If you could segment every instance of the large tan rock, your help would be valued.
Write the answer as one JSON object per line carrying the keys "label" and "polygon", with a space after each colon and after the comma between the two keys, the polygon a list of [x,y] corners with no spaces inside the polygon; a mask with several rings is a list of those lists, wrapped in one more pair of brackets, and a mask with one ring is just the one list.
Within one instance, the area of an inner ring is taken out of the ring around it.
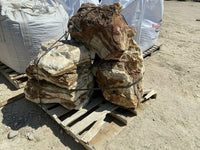
{"label": "large tan rock", "polygon": [[89,101],[92,91],[83,91],[85,90],[78,91],[74,91],[74,89],[83,89],[92,88],[94,85],[93,76],[90,69],[91,65],[91,53],[82,45],[72,42],[65,43],[57,42],[49,52],[45,53],[48,49],[50,47],[56,42],[54,40],[49,42],[43,43],[40,50],[40,53],[35,60],[32,61],[26,70],[29,79],[25,88],[25,92],[26,98],[36,103],[59,103],[69,109],[78,109],[85,105]]}
{"label": "large tan rock", "polygon": [[[68,43],[58,42],[52,47],[51,46],[57,41],[53,40],[52,41],[46,42],[42,44],[39,55],[36,58],[30,65],[34,65],[37,64],[38,68],[41,69],[42,69],[48,73],[52,76],[56,76],[61,75],[74,68],[84,63],[90,63],[91,59],[90,54],[91,54],[89,50],[85,48],[85,46],[81,44],[80,44],[70,41]],[[49,47],[51,49],[48,53],[44,55],[44,54],[48,49]],[[39,63],[37,63],[38,61],[39,59]]]}
{"label": "large tan rock", "polygon": [[99,7],[98,7],[93,4],[92,4],[86,3],[88,4],[83,4],[76,14],[69,20],[68,26],[70,34],[73,39],[78,40],[86,44],[90,50],[96,52],[101,59],[117,59],[121,56],[124,51],[128,50],[135,45],[133,43],[131,38],[135,35],[136,31],[135,29],[127,25],[125,21],[120,15],[121,11],[122,11],[122,7],[121,3],[116,3],[113,5],[103,5]]}
{"label": "large tan rock", "polygon": [[[44,104],[49,103],[59,103],[68,109],[79,109],[89,102],[92,92],[93,91],[69,91],[68,89],[59,87],[55,85],[50,83],[43,80],[38,82],[38,80],[33,79],[29,79],[25,88],[25,95],[27,99],[35,103],[40,103]],[[83,81],[81,85],[76,88],[92,88],[93,86],[93,77],[94,76],[90,75],[89,79]]]}
{"label": "large tan rock", "polygon": [[66,88],[70,90],[76,88],[83,80],[88,78],[91,73],[90,69],[91,65],[88,61],[88,63],[84,63],[78,66],[74,66],[73,69],[68,70],[67,72],[62,72],[64,73],[56,76],[53,76],[45,70],[42,68],[38,68],[37,70],[37,65],[32,62],[31,62],[27,69],[26,68],[26,72],[29,78],[34,79],[45,80],[60,87]]}
{"label": "large tan rock", "polygon": [[[107,61],[103,60],[95,64],[95,66],[93,69],[93,73],[96,77],[97,82],[99,87],[103,88],[107,87],[112,89],[106,89],[102,90],[105,99],[115,104],[122,106],[126,108],[136,108],[140,102],[141,99],[143,94],[143,86],[142,79],[144,70],[143,63],[143,59],[139,53],[135,52],[135,54],[130,52],[126,52],[128,53],[124,53],[120,60],[121,61],[113,61],[115,60]],[[126,88],[118,88],[119,87],[124,87],[138,81],[140,81],[134,85],[131,86]],[[118,87],[114,89],[111,88],[116,87]]]}

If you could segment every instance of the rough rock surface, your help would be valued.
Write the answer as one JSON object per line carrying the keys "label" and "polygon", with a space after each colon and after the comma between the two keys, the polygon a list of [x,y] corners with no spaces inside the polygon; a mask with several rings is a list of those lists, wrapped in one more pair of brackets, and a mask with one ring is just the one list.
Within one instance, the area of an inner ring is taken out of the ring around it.
{"label": "rough rock surface", "polygon": [[[69,91],[68,89],[59,87],[52,84],[43,80],[38,83],[37,80],[31,79],[30,79],[27,84],[26,88],[25,89],[26,98],[36,103],[59,103],[63,105],[65,107],[69,109],[78,109],[82,107],[87,103],[89,102],[89,99],[91,95],[90,91]],[[86,83],[88,82],[86,79],[82,86],[76,88],[84,88],[93,87],[93,83],[92,85],[93,80],[91,80],[92,76],[91,75],[90,82],[92,83]]]}
{"label": "rough rock surface", "polygon": [[[62,75],[64,73],[71,70],[79,65],[83,64],[84,63],[90,63],[91,59],[90,56],[90,52],[82,45],[72,41],[66,41],[67,43],[62,42],[58,42],[51,48],[51,46],[57,41],[53,40],[52,41],[46,42],[42,44],[40,51],[41,51],[35,60],[31,62],[30,67],[33,65],[37,64],[37,63],[39,59],[38,68],[41,69],[42,69],[51,75],[54,76]],[[50,48],[53,49],[43,56],[42,56],[48,49],[49,48]],[[31,67],[30,70],[33,69]],[[28,69],[26,70],[29,70],[29,68]]]}
{"label": "rough rock surface", "polygon": [[[112,5],[103,5],[99,7],[92,4],[83,4],[76,14],[70,19],[68,26],[71,37],[84,43],[91,51],[96,52],[100,60],[96,60],[95,66],[93,69],[93,73],[96,77],[97,82],[99,87],[103,88],[106,87],[118,87],[122,86],[124,87],[133,83],[137,81],[143,77],[144,70],[142,52],[140,48],[137,44],[133,39],[134,34],[135,35],[136,31],[135,29],[127,25],[125,20],[120,15],[122,8],[121,3],[116,3]],[[142,96],[143,92],[142,80],[135,85],[128,88],[121,88],[109,89],[103,90],[103,94],[106,99],[111,102],[124,107],[129,108],[136,108],[139,103]]]}
{"label": "rough rock surface", "polygon": [[90,52],[82,45],[77,44],[73,42],[64,43],[62,42],[58,42],[53,46],[52,50],[45,54],[45,51],[55,43],[55,41],[51,41],[49,42],[43,43],[41,47],[41,51],[37,58],[31,62],[26,71],[27,75],[28,75],[29,79],[25,88],[25,92],[26,98],[36,103],[59,103],[69,109],[78,109],[85,105],[88,102],[91,95],[91,91],[73,91],[73,89],[93,88],[93,76],[90,70],[91,64]]}
{"label": "rough rock surface", "polygon": [[84,63],[78,66],[74,66],[73,69],[68,70],[67,72],[56,76],[54,76],[42,68],[37,69],[37,67],[35,63],[33,62],[31,62],[29,66],[26,70],[27,75],[32,79],[32,78],[34,79],[45,80],[60,87],[66,88],[70,90],[76,88],[83,80],[88,78],[91,73],[89,70],[91,66],[90,65],[92,64],[88,63],[90,62]]}
{"label": "rough rock surface", "polygon": [[143,94],[143,87],[142,80],[144,68],[143,67],[143,58],[141,57],[136,57],[136,51],[135,53],[127,52],[128,53],[124,53],[120,60],[121,61],[107,61],[103,60],[95,64],[95,67],[93,68],[93,72],[97,79],[98,86],[102,88],[107,87],[111,88],[112,87],[125,87],[128,85],[130,85],[135,82],[139,81],[137,84],[133,85],[128,88],[123,88],[109,89],[103,90],[103,94],[105,98],[106,99],[111,102],[124,107],[129,108],[136,108],[138,104],[139,104]]}
{"label": "rough rock surface", "polygon": [[114,59],[114,60],[120,57],[124,51],[129,50],[132,46],[133,48],[134,44],[132,38],[135,35],[136,31],[135,29],[127,25],[125,21],[120,15],[121,11],[122,11],[122,7],[121,3],[116,3],[113,5],[103,5],[99,7],[93,4],[88,3],[86,4],[82,4],[81,8],[78,11],[69,21],[68,26],[70,34],[73,39],[78,40],[84,43],[88,46],[90,50],[96,52],[101,59]]}

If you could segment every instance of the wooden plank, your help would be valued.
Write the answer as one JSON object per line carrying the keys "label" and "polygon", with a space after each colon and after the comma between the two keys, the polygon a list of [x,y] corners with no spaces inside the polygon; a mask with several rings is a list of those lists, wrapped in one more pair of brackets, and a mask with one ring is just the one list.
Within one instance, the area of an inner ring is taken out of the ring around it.
{"label": "wooden plank", "polygon": [[15,96],[0,103],[0,107],[4,106],[9,103],[11,103],[17,100],[21,99],[25,97],[24,93],[21,93]]}
{"label": "wooden plank", "polygon": [[126,126],[128,124],[130,117],[126,116],[123,115],[118,113],[119,112],[113,111],[112,110],[111,114],[113,117],[119,120],[125,124]]}
{"label": "wooden plank", "polygon": [[64,128],[67,134],[71,135],[74,139],[84,146],[87,150],[96,150],[91,144],[87,143],[80,139],[82,138],[77,134],[75,134],[69,129],[71,128],[67,126],[65,127]]}
{"label": "wooden plank", "polygon": [[60,105],[50,110],[47,110],[50,115],[57,115],[55,116],[59,117],[69,112],[70,110],[67,109]]}
{"label": "wooden plank", "polygon": [[9,74],[9,76],[12,80],[12,78],[19,75],[19,73],[15,72],[13,72]]}
{"label": "wooden plank", "polygon": [[107,144],[107,142],[108,142],[120,132],[120,131],[124,128],[120,126],[113,121],[106,126],[99,132],[98,133],[89,143],[91,145],[94,147],[95,147],[96,150],[101,150],[105,148],[103,146]]}
{"label": "wooden plank", "polygon": [[151,89],[145,89],[143,93],[143,98],[144,96],[145,95],[152,91]]}
{"label": "wooden plank", "polygon": [[146,96],[145,96],[143,101],[145,101],[151,98],[151,97],[156,98],[157,96],[157,92],[154,90],[152,90],[148,92]]}
{"label": "wooden plank", "polygon": [[152,54],[153,53],[159,50],[160,50],[161,45],[157,46],[158,45],[155,45],[153,46],[149,49],[147,51],[143,52],[143,58],[146,58],[147,56],[151,56]]}
{"label": "wooden plank", "polygon": [[53,115],[50,113],[49,112],[45,106],[46,105],[40,105],[38,103],[38,106],[40,106],[49,116],[59,124],[61,123],[61,121],[54,113]]}
{"label": "wooden plank", "polygon": [[8,81],[15,86],[16,89],[19,89],[20,88],[18,82],[15,80],[11,80],[10,78],[5,72],[1,71],[1,72]]}
{"label": "wooden plank", "polygon": [[13,80],[17,80],[18,79],[27,77],[27,75],[26,74],[22,74],[15,77],[10,78]]}
{"label": "wooden plank", "polygon": [[93,112],[85,118],[82,120],[78,122],[74,125],[71,127],[71,131],[76,134],[80,133],[82,131],[92,123],[95,121],[96,121],[100,118],[104,116],[105,117],[107,113],[108,113],[116,109],[117,108],[119,107],[115,105],[107,102],[107,103],[104,104],[99,108]]}
{"label": "wooden plank", "polygon": [[97,119],[97,123],[96,121],[95,123],[89,130],[89,131],[85,132],[87,133],[82,136],[82,140],[87,143],[88,142],[99,132],[105,122],[104,119],[106,118],[104,116],[102,117],[98,120]]}
{"label": "wooden plank", "polygon": [[24,88],[26,84],[26,81],[24,81],[24,82],[19,79],[23,78],[28,76],[25,74],[20,74],[16,72],[10,68],[5,65],[1,63],[0,66],[0,71],[5,78],[17,89]]}
{"label": "wooden plank", "polygon": [[74,121],[80,117],[93,108],[98,105],[101,104],[104,99],[102,98],[97,99],[97,98],[93,100],[92,99],[92,103],[91,101],[87,106],[82,109],[81,109],[74,114],[68,118],[66,118],[63,122],[62,120],[62,124],[64,127]]}

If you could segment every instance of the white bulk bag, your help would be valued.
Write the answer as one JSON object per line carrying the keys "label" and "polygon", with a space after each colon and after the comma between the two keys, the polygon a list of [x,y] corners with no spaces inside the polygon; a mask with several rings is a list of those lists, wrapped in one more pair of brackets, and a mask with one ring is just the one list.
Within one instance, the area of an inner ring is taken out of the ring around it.
{"label": "white bulk bag", "polygon": [[68,15],[62,5],[55,1],[51,0],[51,4],[43,0],[42,1],[38,0],[0,0],[0,61],[10,67],[14,70],[20,73],[24,73],[27,66],[32,59],[37,56],[40,48],[41,43],[47,41],[60,38],[64,34],[67,29]]}
{"label": "white bulk bag", "polygon": [[76,13],[83,3],[92,3],[96,5],[100,4],[99,3],[99,0],[60,0],[62,3],[69,16],[69,18],[72,17],[75,13],[76,15]]}
{"label": "white bulk bag", "polygon": [[101,5],[105,4],[109,4],[109,5],[113,4],[117,2],[121,2],[123,6],[122,14],[123,14],[128,24],[133,27],[136,28],[137,32],[135,37],[134,38],[136,41],[140,46],[142,50],[143,51],[147,50],[155,44],[158,38],[159,32],[160,27],[162,22],[163,12],[164,7],[163,0],[101,0]]}

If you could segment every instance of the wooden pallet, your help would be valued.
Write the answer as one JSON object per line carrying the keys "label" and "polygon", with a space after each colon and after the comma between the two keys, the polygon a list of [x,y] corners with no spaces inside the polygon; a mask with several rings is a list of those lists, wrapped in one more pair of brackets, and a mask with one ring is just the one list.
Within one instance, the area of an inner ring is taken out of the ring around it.
{"label": "wooden pallet", "polygon": [[144,52],[143,53],[143,58],[145,58],[152,55],[154,53],[159,50],[160,50],[161,46],[162,45],[157,46],[159,45],[155,45],[153,46]]}
{"label": "wooden pallet", "polygon": [[[88,150],[102,150],[102,145],[103,145],[119,133],[128,123],[135,115],[135,110],[131,110],[123,109],[118,106],[111,103],[107,101],[102,98],[95,98],[86,106],[82,109],[78,110],[68,110],[59,104],[44,104],[40,105],[44,111],[60,125],[62,126],[62,128],[78,142],[84,146]],[[156,97],[156,91],[147,91],[144,96],[144,102],[153,96]]]}
{"label": "wooden pallet", "polygon": [[9,82],[13,85],[14,85],[14,87],[18,89],[23,88],[26,84],[28,78],[26,74],[20,74],[15,71],[4,64],[0,62],[0,73],[7,78]]}

